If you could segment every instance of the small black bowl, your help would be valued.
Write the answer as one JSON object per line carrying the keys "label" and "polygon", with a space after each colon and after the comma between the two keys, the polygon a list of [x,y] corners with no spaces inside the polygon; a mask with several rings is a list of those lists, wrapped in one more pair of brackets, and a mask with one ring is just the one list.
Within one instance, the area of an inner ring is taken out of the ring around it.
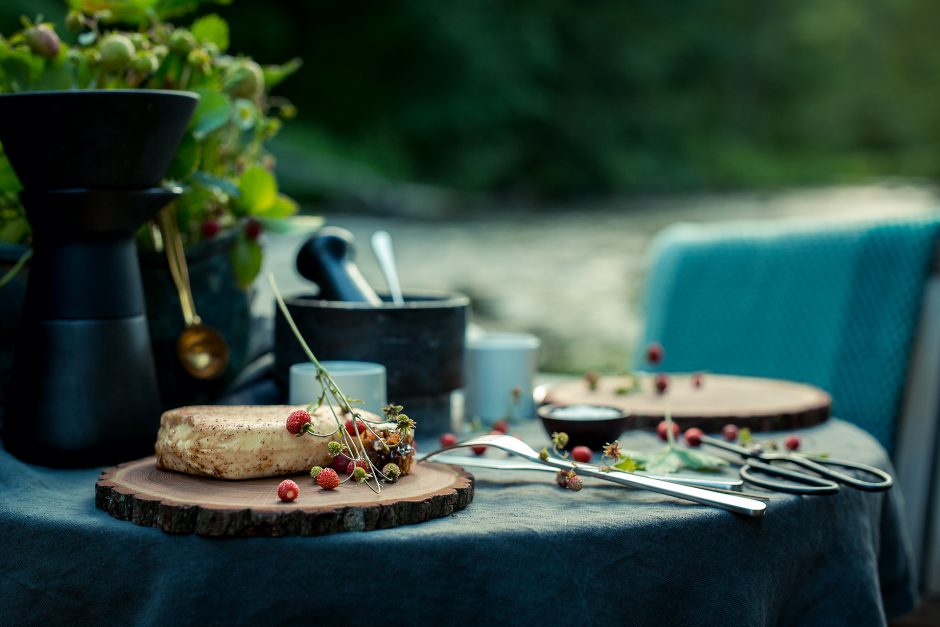
{"label": "small black bowl", "polygon": [[[565,432],[569,437],[568,449],[578,446],[586,446],[595,452],[600,451],[604,445],[619,438],[621,434],[632,426],[632,418],[620,409],[607,406],[582,404],[572,405],[555,405],[550,404],[537,407],[537,413],[546,431],[550,435],[554,432]],[[562,415],[566,413],[571,413],[579,409],[582,410],[577,417]],[[589,415],[593,409],[597,415]]]}

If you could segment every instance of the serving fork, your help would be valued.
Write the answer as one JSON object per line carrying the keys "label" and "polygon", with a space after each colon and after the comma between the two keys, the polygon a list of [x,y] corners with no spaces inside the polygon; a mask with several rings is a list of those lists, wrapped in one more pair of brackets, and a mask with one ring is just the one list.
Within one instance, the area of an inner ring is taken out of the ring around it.
{"label": "serving fork", "polygon": [[541,459],[536,451],[522,440],[510,435],[487,434],[471,438],[429,453],[422,460],[426,460],[438,454],[457,448],[487,446],[499,449],[533,462],[563,470],[575,470],[579,475],[592,477],[630,487],[640,488],[681,499],[706,505],[753,517],[762,517],[766,509],[766,503],[760,500],[743,496],[730,494],[621,471],[602,471],[596,468],[555,457]]}

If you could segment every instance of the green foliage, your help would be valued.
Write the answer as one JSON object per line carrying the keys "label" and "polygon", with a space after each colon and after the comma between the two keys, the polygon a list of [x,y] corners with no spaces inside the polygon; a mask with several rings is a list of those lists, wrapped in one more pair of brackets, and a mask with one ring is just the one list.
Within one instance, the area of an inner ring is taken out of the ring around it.
{"label": "green foliage", "polygon": [[936,114],[936,95],[940,82],[940,48],[935,44],[940,4],[929,0],[829,0],[772,0],[768,2],[656,0],[599,0],[586,4],[556,0],[448,2],[393,0],[365,4],[323,0],[284,4],[242,0],[223,11],[245,51],[260,59],[299,55],[316,65],[280,92],[296,103],[311,131],[324,139],[320,149],[393,177],[432,182],[464,189],[533,192],[544,195],[761,186],[862,179],[881,175],[940,176],[940,118]]}
{"label": "green foliage", "polygon": [[230,4],[232,0],[68,0],[69,7],[74,10],[90,16],[96,16],[106,22],[139,25],[176,17],[190,13],[194,11],[204,4],[218,4],[223,5]]}
{"label": "green foliage", "polygon": [[[0,93],[56,89],[98,89],[129,88],[190,90],[201,96],[190,124],[167,173],[167,178],[185,188],[176,213],[185,242],[192,244],[203,237],[203,225],[211,219],[222,229],[238,230],[240,234],[231,258],[240,284],[247,286],[255,278],[263,260],[260,244],[244,235],[244,227],[256,218],[263,219],[265,227],[284,232],[292,227],[280,224],[298,212],[296,202],[279,193],[273,173],[274,162],[265,145],[279,130],[282,122],[276,117],[292,106],[282,97],[272,108],[262,68],[248,57],[228,55],[229,29],[227,22],[215,13],[201,16],[187,29],[161,20],[205,3],[198,0],[71,0],[67,24],[77,35],[78,43],[71,47],[60,41],[51,24],[33,24],[24,18],[22,30],[0,41]],[[20,185],[7,160],[0,155],[0,241],[24,242],[29,236],[16,195]],[[273,83],[284,79],[300,66],[291,61],[275,70]],[[136,30],[110,29],[111,22],[136,23]],[[138,242],[145,245],[150,238],[138,237]],[[220,230],[212,227],[210,237]]]}

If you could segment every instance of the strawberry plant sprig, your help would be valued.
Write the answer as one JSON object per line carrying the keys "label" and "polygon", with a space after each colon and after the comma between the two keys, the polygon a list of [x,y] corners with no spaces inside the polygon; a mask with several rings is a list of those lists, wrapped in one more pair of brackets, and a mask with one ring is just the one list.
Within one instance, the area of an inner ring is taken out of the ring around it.
{"label": "strawberry plant sprig", "polygon": [[[312,427],[309,413],[302,410],[292,413],[287,422],[287,428],[292,434],[300,436],[307,434],[322,437],[340,436],[340,441],[329,442],[328,450],[334,459],[344,456],[348,459],[353,471],[340,484],[351,479],[367,485],[376,493],[381,493],[382,482],[396,482],[402,470],[394,463],[386,464],[380,471],[368,454],[363,432],[368,432],[375,438],[374,443],[387,448],[386,440],[374,429],[374,425],[392,423],[399,442],[404,442],[412,435],[417,423],[404,413],[401,405],[387,405],[384,409],[385,421],[374,421],[365,419],[360,412],[353,407],[351,399],[343,393],[328,371],[317,358],[301,334],[286,305],[273,274],[269,273],[267,277],[278,307],[304,352],[316,369],[316,378],[323,390],[316,404],[319,409],[325,402],[337,428],[329,433],[317,433]],[[324,488],[322,472],[310,475]],[[341,414],[351,418],[345,423],[340,419]]]}

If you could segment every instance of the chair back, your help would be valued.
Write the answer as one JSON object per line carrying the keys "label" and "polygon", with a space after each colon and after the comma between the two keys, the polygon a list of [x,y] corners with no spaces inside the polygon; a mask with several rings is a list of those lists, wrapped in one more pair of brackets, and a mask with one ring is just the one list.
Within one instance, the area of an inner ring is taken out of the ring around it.
{"label": "chair back", "polygon": [[711,225],[678,224],[660,233],[652,247],[644,340],[640,347],[653,340],[664,344],[666,359],[656,368],[674,372],[705,371],[786,379],[817,385],[833,394],[833,414],[868,430],[888,451],[892,451],[926,281],[931,272],[940,228],[940,216],[872,222],[828,223],[801,221],[748,222]]}

